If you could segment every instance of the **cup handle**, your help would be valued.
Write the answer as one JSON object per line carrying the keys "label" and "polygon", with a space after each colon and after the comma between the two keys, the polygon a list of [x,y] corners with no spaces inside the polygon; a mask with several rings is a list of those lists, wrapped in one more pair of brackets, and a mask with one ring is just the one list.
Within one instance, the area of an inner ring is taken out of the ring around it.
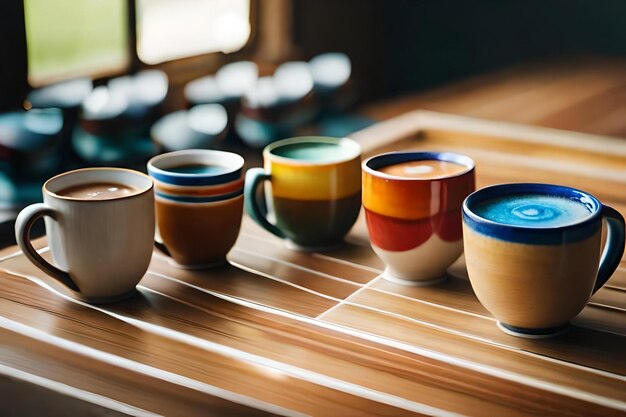
{"label": "cup handle", "polygon": [[624,252],[625,246],[625,220],[619,212],[609,206],[603,205],[602,210],[602,216],[607,222],[607,241],[601,258],[599,270],[593,292],[594,293],[600,289],[608,280],[617,268]]}
{"label": "cup handle", "polygon": [[244,193],[244,203],[246,211],[253,220],[262,227],[273,234],[281,238],[285,237],[284,233],[276,226],[270,223],[267,219],[267,213],[264,213],[258,205],[256,197],[258,186],[265,180],[271,180],[271,175],[267,174],[262,168],[252,168],[246,171]]}
{"label": "cup handle", "polygon": [[19,214],[16,220],[15,229],[15,235],[18,245],[28,259],[38,268],[75,292],[80,292],[80,289],[67,272],[63,271],[45,260],[40,255],[33,247],[30,241],[30,232],[33,225],[38,219],[47,216],[56,219],[56,212],[51,208],[41,203],[37,203],[24,208]]}

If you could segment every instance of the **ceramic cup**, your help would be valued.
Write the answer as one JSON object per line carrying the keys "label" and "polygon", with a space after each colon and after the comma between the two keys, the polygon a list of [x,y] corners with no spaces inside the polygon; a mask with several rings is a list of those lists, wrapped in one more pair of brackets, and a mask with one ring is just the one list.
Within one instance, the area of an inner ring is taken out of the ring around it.
{"label": "ceramic cup", "polygon": [[362,163],[363,186],[363,205],[372,248],[387,266],[382,276],[390,281],[406,285],[425,285],[444,281],[446,269],[463,253],[461,214],[462,201],[475,189],[474,162],[467,156],[451,153],[421,152],[394,152],[375,156]]}
{"label": "ceramic cup", "polygon": [[[543,184],[503,184],[482,189],[469,196],[463,204],[463,223],[466,261],[471,284],[480,302],[494,315],[502,331],[516,336],[537,338],[555,335],[565,330],[569,321],[581,311],[593,293],[603,286],[617,267],[624,251],[624,219],[617,211],[601,203],[588,193],[567,187]],[[603,219],[607,221],[608,233],[605,249],[601,256],[601,232]]]}
{"label": "ceramic cup", "polygon": [[[153,182],[148,176],[136,171],[113,168],[89,168],[64,173],[49,179],[43,186],[43,203],[34,204],[22,210],[16,221],[16,240],[27,258],[36,266],[72,290],[77,298],[94,303],[113,302],[131,295],[147,269],[151,259],[155,226],[154,221],[154,205]],[[94,199],[64,195],[63,191],[74,187],[106,183],[120,184],[131,188],[128,194],[105,199]],[[44,216],[48,242],[54,265],[44,260],[32,246],[29,240],[30,230],[35,221]]]}
{"label": "ceramic cup", "polygon": [[[259,225],[279,237],[284,238],[292,249],[311,251],[332,249],[341,245],[344,237],[354,224],[360,211],[361,190],[360,165],[360,146],[355,142],[346,138],[340,139],[325,137],[298,137],[276,142],[266,147],[263,152],[264,168],[254,168],[249,170],[246,175],[245,203],[247,212]],[[256,190],[262,182],[266,183],[265,193],[269,214],[263,211],[256,200]]]}
{"label": "ceramic cup", "polygon": [[219,265],[224,263],[239,234],[243,208],[243,184],[242,171],[245,159],[234,153],[213,150],[193,149],[163,154],[153,158],[148,163],[148,171],[155,183],[157,228],[160,239],[173,259],[173,264],[179,267],[191,269],[200,269]]}

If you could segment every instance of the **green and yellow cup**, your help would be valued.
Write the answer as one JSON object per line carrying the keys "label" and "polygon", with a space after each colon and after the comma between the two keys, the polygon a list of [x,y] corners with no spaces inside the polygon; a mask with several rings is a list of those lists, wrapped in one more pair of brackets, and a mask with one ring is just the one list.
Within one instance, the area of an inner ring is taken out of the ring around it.
{"label": "green and yellow cup", "polygon": [[[249,169],[246,175],[245,198],[245,207],[248,214],[261,226],[278,237],[286,239],[288,246],[296,250],[315,251],[332,249],[341,245],[344,237],[354,224],[360,211],[361,201],[360,146],[355,142],[346,138],[340,139],[325,137],[297,137],[276,142],[266,147],[263,152],[264,168]],[[258,186],[265,181],[265,192],[267,207],[267,212],[259,205],[256,196]]]}

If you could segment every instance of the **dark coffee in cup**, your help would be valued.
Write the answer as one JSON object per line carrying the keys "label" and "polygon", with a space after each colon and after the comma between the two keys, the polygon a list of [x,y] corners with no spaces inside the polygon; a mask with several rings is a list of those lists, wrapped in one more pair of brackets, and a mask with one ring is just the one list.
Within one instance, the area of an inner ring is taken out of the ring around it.
{"label": "dark coffee in cup", "polygon": [[167,171],[180,174],[189,174],[194,175],[205,174],[209,174],[213,175],[227,172],[230,168],[218,165],[199,164],[196,163],[192,164],[187,164],[179,165],[167,168]]}

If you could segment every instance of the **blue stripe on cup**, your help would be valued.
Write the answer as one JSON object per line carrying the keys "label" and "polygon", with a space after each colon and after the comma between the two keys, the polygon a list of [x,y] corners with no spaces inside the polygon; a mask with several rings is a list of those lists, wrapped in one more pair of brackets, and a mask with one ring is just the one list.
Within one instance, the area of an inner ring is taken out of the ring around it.
{"label": "blue stripe on cup", "polygon": [[[184,150],[166,153],[152,158],[147,165],[149,175],[158,181],[171,185],[186,186],[205,186],[218,185],[241,179],[244,164],[244,160],[242,156],[231,152],[202,149],[188,149]],[[181,172],[175,171],[176,167],[186,166],[184,165],[203,165],[222,168],[217,172],[199,172],[195,173]]]}
{"label": "blue stripe on cup", "polygon": [[148,171],[149,175],[161,182],[172,185],[189,186],[196,186],[217,185],[240,179],[243,170],[240,168],[234,171],[221,174],[213,175],[189,174],[181,174],[168,171],[157,171],[148,166]]}
{"label": "blue stripe on cup", "polygon": [[188,196],[172,195],[161,192],[157,190],[155,192],[156,196],[163,199],[176,202],[185,203],[207,203],[223,201],[237,197],[243,194],[243,188],[242,188],[234,192],[213,196],[203,196],[199,197],[195,196]]}
{"label": "blue stripe on cup", "polygon": [[[599,230],[601,220],[602,204],[593,196],[583,191],[568,187],[549,184],[521,183],[514,183],[491,186],[478,190],[468,196],[463,203],[463,222],[474,231],[492,238],[510,242],[537,245],[556,245],[581,241],[591,236]],[[534,227],[505,224],[489,220],[477,215],[472,209],[482,202],[497,198],[523,194],[536,194],[571,199],[587,206],[591,214],[578,222],[562,226],[548,227]]]}

